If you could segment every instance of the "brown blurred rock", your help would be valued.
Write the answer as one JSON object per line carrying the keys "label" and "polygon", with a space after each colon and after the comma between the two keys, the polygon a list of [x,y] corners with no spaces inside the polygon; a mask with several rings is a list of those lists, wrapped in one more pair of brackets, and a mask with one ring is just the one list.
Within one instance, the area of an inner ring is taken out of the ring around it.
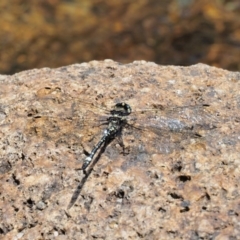
{"label": "brown blurred rock", "polygon": [[63,66],[78,62],[85,62],[93,59],[100,60],[108,58],[127,63],[134,60],[143,59],[161,64],[182,65],[186,66],[200,62],[226,69],[240,71],[239,57],[240,53],[240,36],[239,32],[240,24],[239,18],[240,12],[240,4],[239,0],[220,1],[216,0],[211,1],[205,0],[191,1],[193,0],[165,1],[152,0],[144,1],[123,1],[114,0],[110,1],[104,0],[73,0],[69,1],[57,0],[25,1],[21,0],[0,0],[1,25],[0,32],[0,73],[11,74],[27,69]]}
{"label": "brown blurred rock", "polygon": [[[0,76],[0,99],[1,143],[0,174],[1,178],[0,195],[0,239],[214,239],[237,239],[240,234],[239,222],[240,142],[239,110],[240,106],[240,74],[199,64],[187,67],[160,66],[150,62],[141,61],[124,65],[108,60],[101,62],[94,61],[55,69],[43,68],[23,72],[10,76]],[[185,135],[186,139],[180,139],[180,133],[170,139],[161,140],[154,132],[129,128],[123,130],[122,137],[128,152],[124,154],[118,140],[114,139],[97,158],[89,175],[85,177],[80,168],[86,155],[84,151],[90,151],[100,138],[104,126],[91,126],[94,121],[86,116],[94,116],[98,112],[104,114],[104,107],[109,108],[117,102],[128,102],[133,109],[132,118],[133,122],[144,113],[143,109],[155,108],[152,114],[176,106],[174,116],[194,127],[191,131],[196,131],[196,136]],[[159,147],[168,141],[177,143],[171,151],[163,153]],[[187,111],[179,106],[193,106]]]}

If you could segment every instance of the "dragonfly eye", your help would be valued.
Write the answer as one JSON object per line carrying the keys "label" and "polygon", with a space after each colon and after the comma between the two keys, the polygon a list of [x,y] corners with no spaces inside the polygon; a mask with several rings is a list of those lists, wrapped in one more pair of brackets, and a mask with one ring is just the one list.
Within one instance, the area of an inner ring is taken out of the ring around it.
{"label": "dragonfly eye", "polygon": [[126,103],[117,103],[114,107],[114,108],[111,112],[112,115],[122,116],[126,116],[130,114],[132,111],[130,106]]}

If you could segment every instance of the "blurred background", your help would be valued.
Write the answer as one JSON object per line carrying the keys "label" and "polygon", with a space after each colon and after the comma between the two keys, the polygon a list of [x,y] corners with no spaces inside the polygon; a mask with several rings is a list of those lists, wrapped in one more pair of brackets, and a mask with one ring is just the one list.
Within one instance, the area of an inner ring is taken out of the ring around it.
{"label": "blurred background", "polygon": [[136,1],[128,0],[42,0],[35,1],[23,0],[0,0],[0,7],[1,24],[0,31],[0,74],[11,74],[28,69],[46,67],[55,67],[94,60],[112,59],[124,63],[140,60],[154,61],[159,64],[180,65],[186,66],[200,62],[234,71],[240,71],[240,0],[140,0]]}

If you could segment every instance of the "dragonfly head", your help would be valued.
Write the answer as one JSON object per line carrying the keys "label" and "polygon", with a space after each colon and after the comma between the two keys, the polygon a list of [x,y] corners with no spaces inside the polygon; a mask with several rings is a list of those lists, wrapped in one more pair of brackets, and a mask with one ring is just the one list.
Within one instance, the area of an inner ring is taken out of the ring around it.
{"label": "dragonfly head", "polygon": [[129,105],[126,103],[117,103],[114,107],[114,109],[110,111],[112,115],[117,116],[126,116],[130,114],[131,114],[132,111],[130,105]]}

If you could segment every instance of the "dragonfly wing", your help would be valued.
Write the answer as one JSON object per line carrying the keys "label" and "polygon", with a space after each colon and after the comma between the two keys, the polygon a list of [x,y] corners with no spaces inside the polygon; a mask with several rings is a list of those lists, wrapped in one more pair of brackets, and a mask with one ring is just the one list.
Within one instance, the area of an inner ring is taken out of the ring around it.
{"label": "dragonfly wing", "polygon": [[205,128],[208,126],[213,126],[219,123],[220,121],[218,113],[207,106],[199,105],[195,105],[197,106],[177,107],[168,108],[160,109],[148,109],[134,112],[131,117],[134,121],[134,118],[138,124],[145,124],[147,123],[155,127],[164,128],[170,128],[170,130],[175,127],[180,129],[185,128],[191,128],[197,125]]}

